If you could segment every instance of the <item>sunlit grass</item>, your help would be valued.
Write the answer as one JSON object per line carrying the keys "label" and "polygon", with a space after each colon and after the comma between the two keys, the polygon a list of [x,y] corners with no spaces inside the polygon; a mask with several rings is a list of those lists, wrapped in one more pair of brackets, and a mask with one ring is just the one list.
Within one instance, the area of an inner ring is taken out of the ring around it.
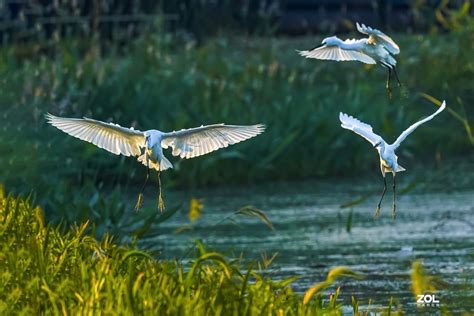
{"label": "sunlit grass", "polygon": [[63,233],[57,228],[45,224],[42,210],[38,207],[32,207],[27,199],[8,197],[0,189],[0,297],[0,314],[36,314],[40,313],[67,314],[135,314],[158,315],[168,314],[191,315],[227,315],[231,314],[248,315],[264,314],[277,315],[300,315],[341,314],[341,302],[337,301],[339,290],[328,298],[322,293],[317,294],[314,299],[303,302],[303,298],[290,288],[296,277],[275,281],[253,269],[253,265],[243,266],[226,258],[219,253],[206,251],[202,245],[198,244],[199,253],[186,267],[177,261],[166,261],[153,258],[147,253],[131,247],[119,246],[108,235],[99,241],[89,235],[90,227],[88,223],[80,224]]}

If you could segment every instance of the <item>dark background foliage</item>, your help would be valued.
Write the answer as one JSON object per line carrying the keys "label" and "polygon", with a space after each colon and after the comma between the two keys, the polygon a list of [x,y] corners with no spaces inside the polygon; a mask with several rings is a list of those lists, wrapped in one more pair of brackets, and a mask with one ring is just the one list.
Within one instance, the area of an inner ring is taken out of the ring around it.
{"label": "dark background foliage", "polygon": [[[137,191],[146,171],[132,159],[116,157],[93,146],[67,136],[46,124],[43,114],[47,112],[64,116],[78,117],[85,116],[143,129],[172,130],[219,122],[234,124],[265,123],[268,128],[264,134],[249,141],[192,161],[172,160],[176,168],[163,176],[166,187],[194,188],[198,187],[353,175],[377,169],[378,160],[368,145],[338,126],[338,113],[342,111],[360,117],[390,141],[413,122],[435,110],[435,106],[420,93],[447,100],[450,110],[406,140],[399,153],[405,167],[441,164],[446,160],[471,155],[474,142],[471,129],[474,113],[472,96],[474,25],[468,1],[415,2],[393,1],[287,1],[167,1],[157,2],[97,1],[44,3],[35,1],[17,2],[5,1],[1,7],[2,17],[0,60],[0,167],[0,182],[14,192],[28,193],[32,189],[51,215],[58,213],[72,221],[78,216],[87,218],[100,209],[113,207],[102,200],[96,192]],[[294,50],[314,47],[325,36],[317,32],[346,32],[340,36],[357,37],[352,20],[386,28],[400,45],[399,72],[403,86],[395,89],[393,98],[388,98],[384,87],[385,73],[382,68],[352,63],[333,63],[302,59]],[[318,21],[317,25],[299,23],[305,21]],[[306,17],[295,18],[297,12],[304,12]]]}

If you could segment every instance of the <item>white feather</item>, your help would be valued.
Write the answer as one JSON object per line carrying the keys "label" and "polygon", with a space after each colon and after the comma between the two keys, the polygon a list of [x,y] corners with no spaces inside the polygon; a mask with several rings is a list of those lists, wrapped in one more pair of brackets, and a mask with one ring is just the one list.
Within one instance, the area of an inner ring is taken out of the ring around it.
{"label": "white feather", "polygon": [[263,132],[265,128],[263,125],[241,126],[217,124],[188,129],[169,133],[164,133],[162,139],[161,144],[164,149],[170,147],[173,149],[172,154],[184,158],[192,158],[207,154],[218,149],[227,147],[253,137]]}
{"label": "white feather", "polygon": [[341,123],[341,127],[352,131],[361,136],[371,143],[374,147],[378,143],[384,140],[380,136],[374,133],[371,126],[365,123],[364,123],[353,117],[343,113],[339,113],[339,118]]}
{"label": "white feather", "polygon": [[431,115],[413,124],[402,133],[391,146],[395,149],[398,148],[402,141],[416,129],[416,128],[424,123],[429,121],[444,110],[446,106],[446,104],[444,100],[443,102],[437,111]]}
{"label": "white feather", "polygon": [[87,118],[80,119],[74,118],[64,118],[54,116],[48,113],[46,116],[47,121],[52,125],[66,133],[72,136],[91,143],[97,146],[117,155],[121,154],[127,156],[137,156],[141,154],[141,148],[144,147],[144,133],[140,131],[122,127],[117,124],[103,122]]}
{"label": "white feather", "polygon": [[312,58],[324,60],[345,61],[359,61],[368,64],[376,64],[376,61],[372,58],[365,54],[354,50],[345,50],[337,46],[322,46],[310,51],[298,51],[301,56],[308,58]]}
{"label": "white feather", "polygon": [[390,53],[395,55],[400,53],[400,49],[398,45],[387,35],[379,30],[375,29],[372,28],[363,24],[356,23],[357,30],[361,33],[371,36],[377,42],[378,42],[384,46]]}

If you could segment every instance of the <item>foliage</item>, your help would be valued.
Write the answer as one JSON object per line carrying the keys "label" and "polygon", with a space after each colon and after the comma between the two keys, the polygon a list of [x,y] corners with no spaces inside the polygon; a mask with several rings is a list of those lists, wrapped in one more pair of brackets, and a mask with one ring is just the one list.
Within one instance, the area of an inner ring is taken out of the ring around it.
{"label": "foliage", "polygon": [[232,263],[220,254],[206,251],[202,245],[198,243],[199,255],[186,267],[176,261],[156,260],[147,253],[131,247],[117,246],[111,237],[107,236],[100,241],[88,235],[89,226],[87,222],[63,233],[57,228],[45,224],[42,210],[38,207],[32,207],[27,199],[7,197],[1,189],[0,200],[0,305],[0,314],[40,314],[44,313],[65,314],[94,314],[100,311],[105,314],[114,314],[118,311],[124,314],[140,314],[155,315],[159,314],[200,315],[256,314],[299,315],[341,314],[340,303],[336,302],[339,291],[326,302],[321,299],[304,305],[301,297],[293,292],[290,285],[296,278],[274,281],[253,271],[251,264],[244,273],[238,263]]}
{"label": "foliage", "polygon": [[357,279],[361,279],[363,277],[346,267],[336,267],[330,270],[325,281],[317,283],[307,290],[304,296],[304,300],[303,301],[306,305],[312,298],[316,294],[321,293],[325,289],[333,284],[335,280],[344,277],[348,277]]}
{"label": "foliage", "polygon": [[434,293],[440,289],[445,287],[448,285],[438,277],[426,274],[426,272],[421,261],[417,260],[412,263],[411,281],[412,287],[412,291],[415,297],[422,294],[429,294]]}
{"label": "foliage", "polygon": [[198,199],[192,198],[190,201],[188,216],[189,219],[191,223],[193,223],[201,216],[204,205]]}
{"label": "foliage", "polygon": [[[463,125],[467,135],[469,141],[470,141],[471,145],[474,145],[474,135],[471,128],[471,123],[465,114],[458,113],[458,112],[451,108],[448,108],[447,111],[457,120]],[[443,102],[425,93],[420,93],[420,95],[440,107],[442,103]],[[461,106],[464,113],[466,113],[462,101],[459,101],[460,105]]]}
{"label": "foliage", "polygon": [[97,193],[106,191],[117,197],[131,191],[136,192],[144,177],[143,166],[130,158],[114,156],[94,146],[69,137],[45,123],[43,114],[49,112],[59,115],[77,117],[86,116],[143,129],[173,130],[211,123],[252,124],[260,122],[267,125],[266,132],[251,140],[190,161],[173,158],[175,169],[162,175],[165,187],[190,187],[346,175],[378,169],[376,156],[363,141],[340,129],[337,116],[340,110],[356,116],[369,123],[389,141],[413,122],[433,112],[433,105],[420,96],[419,91],[447,101],[448,107],[460,116],[441,115],[408,138],[398,153],[405,166],[416,165],[419,160],[425,165],[440,158],[472,155],[472,141],[466,136],[472,125],[474,99],[471,94],[474,65],[470,52],[474,49],[474,29],[464,28],[447,34],[425,35],[392,35],[403,49],[399,59],[399,72],[403,86],[395,90],[393,99],[389,99],[382,83],[386,73],[379,67],[366,66],[356,63],[334,63],[301,58],[294,50],[309,48],[320,42],[320,38],[283,39],[271,38],[214,38],[199,46],[175,38],[159,29],[132,42],[124,47],[109,47],[107,54],[102,54],[100,45],[93,41],[63,40],[52,45],[51,54],[41,54],[25,45],[15,45],[0,49],[0,98],[2,123],[0,127],[0,179],[13,191],[27,193],[34,183],[38,201],[48,212],[48,216],[55,214],[72,221],[91,218],[91,211],[97,212]]}
{"label": "foliage", "polygon": [[250,217],[254,217],[258,219],[264,223],[272,230],[274,230],[274,227],[271,221],[265,213],[261,210],[254,207],[254,206],[249,205],[241,208],[234,212],[235,215],[242,215]]}

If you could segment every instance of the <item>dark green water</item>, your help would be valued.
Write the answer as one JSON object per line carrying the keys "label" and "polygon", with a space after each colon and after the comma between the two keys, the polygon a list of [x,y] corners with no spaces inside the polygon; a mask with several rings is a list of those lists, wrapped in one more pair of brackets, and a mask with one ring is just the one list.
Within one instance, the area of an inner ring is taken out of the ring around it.
{"label": "dark green water", "polygon": [[[236,258],[242,254],[245,259],[260,259],[262,253],[278,255],[268,271],[276,279],[296,275],[302,277],[292,285],[296,291],[303,292],[314,283],[324,280],[329,268],[336,266],[347,266],[365,276],[363,280],[345,280],[339,283],[342,289],[341,298],[349,308],[351,295],[355,295],[364,306],[371,297],[373,306],[381,305],[386,306],[392,296],[404,305],[406,311],[416,311],[416,301],[411,293],[410,282],[411,262],[420,258],[429,274],[436,274],[449,283],[449,287],[437,293],[441,303],[448,305],[451,311],[469,310],[474,311],[474,190],[470,187],[448,191],[444,190],[414,189],[397,197],[398,215],[395,221],[391,219],[391,205],[392,197],[390,187],[383,205],[381,217],[377,220],[372,219],[381,186],[380,179],[372,183],[328,182],[320,183],[310,182],[261,186],[247,189],[230,189],[168,194],[167,200],[179,199],[188,200],[192,197],[201,198],[204,204],[203,214],[192,229],[176,233],[179,228],[189,223],[186,213],[179,214],[157,228],[162,235],[140,241],[142,246],[163,252],[160,256],[169,258],[185,256],[193,240],[200,239],[208,249],[217,250]],[[231,212],[246,204],[251,204],[265,211],[275,226],[274,232],[256,219],[240,216],[221,222]],[[369,193],[373,194],[354,207],[341,208],[341,204],[349,202]],[[349,232],[346,228],[348,217],[352,211],[352,226]],[[438,314],[440,309],[432,307],[428,312]],[[402,180],[399,189],[410,186]]]}

